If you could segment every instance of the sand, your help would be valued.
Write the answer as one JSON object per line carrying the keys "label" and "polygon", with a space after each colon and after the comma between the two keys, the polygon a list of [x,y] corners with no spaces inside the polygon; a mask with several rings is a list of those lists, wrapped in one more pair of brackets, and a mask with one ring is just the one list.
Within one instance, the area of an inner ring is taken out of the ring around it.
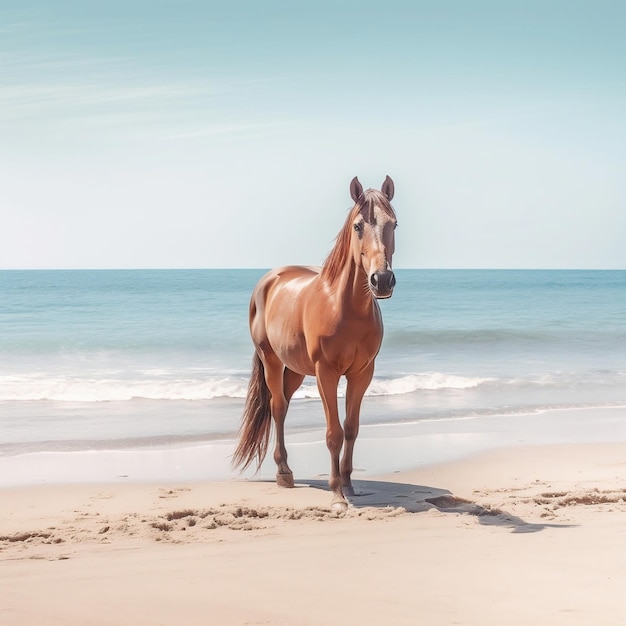
{"label": "sand", "polygon": [[626,624],[626,443],[537,446],[520,445],[483,452],[464,459],[355,482],[359,494],[346,514],[338,517],[329,511],[330,496],[322,480],[301,481],[290,491],[266,481],[238,480],[20,486],[0,489],[0,624],[17,625],[269,624],[274,625],[393,624],[466,625],[511,624]]}

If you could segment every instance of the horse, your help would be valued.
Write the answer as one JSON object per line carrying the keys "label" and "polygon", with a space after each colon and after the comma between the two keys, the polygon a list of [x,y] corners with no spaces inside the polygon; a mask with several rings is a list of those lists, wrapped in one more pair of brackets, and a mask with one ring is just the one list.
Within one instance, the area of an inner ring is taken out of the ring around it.
{"label": "horse", "polygon": [[[397,217],[390,203],[394,195],[394,182],[387,175],[380,190],[364,189],[356,176],[350,182],[350,194],[354,203],[332,249],[321,268],[302,266],[286,266],[271,270],[260,279],[252,293],[249,310],[250,333],[255,349],[252,368],[237,446],[233,455],[233,466],[244,470],[256,460],[259,469],[268,451],[272,417],[276,430],[274,458],[277,467],[276,482],[281,487],[294,487],[293,474],[287,462],[284,425],[290,400],[306,376],[315,376],[326,418],[326,441],[331,460],[329,486],[332,491],[331,510],[342,513],[349,506],[346,497],[355,495],[351,480],[354,446],[358,433],[362,399],[373,377],[375,360],[383,339],[383,322],[378,300],[391,297],[396,281],[392,268]],[[342,429],[338,411],[337,389],[341,375],[346,377],[345,418]]]}

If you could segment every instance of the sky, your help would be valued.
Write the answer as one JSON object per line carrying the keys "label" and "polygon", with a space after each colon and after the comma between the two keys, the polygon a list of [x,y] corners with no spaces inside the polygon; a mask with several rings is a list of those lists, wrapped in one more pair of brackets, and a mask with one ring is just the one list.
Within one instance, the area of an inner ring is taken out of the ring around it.
{"label": "sky", "polygon": [[349,182],[357,174],[364,187],[380,188],[386,174],[394,178],[397,219],[395,268],[563,268],[626,269],[626,3],[619,1],[351,0],[206,0],[89,2],[4,0],[0,1],[0,268],[265,268],[286,264],[321,264],[351,208]]}

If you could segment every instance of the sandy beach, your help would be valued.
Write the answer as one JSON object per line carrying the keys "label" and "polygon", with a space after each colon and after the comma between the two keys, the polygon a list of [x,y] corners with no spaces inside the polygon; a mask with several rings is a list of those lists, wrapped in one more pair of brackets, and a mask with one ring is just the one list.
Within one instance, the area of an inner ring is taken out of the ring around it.
{"label": "sandy beach", "polygon": [[481,452],[458,460],[356,481],[358,495],[345,515],[336,518],[329,510],[330,495],[323,479],[297,481],[296,489],[284,490],[265,480],[226,480],[172,483],[152,482],[25,485],[0,489],[0,623],[9,625],[220,624],[322,625],[327,624],[625,624],[623,595],[626,549],[626,442],[608,444],[520,445]]}

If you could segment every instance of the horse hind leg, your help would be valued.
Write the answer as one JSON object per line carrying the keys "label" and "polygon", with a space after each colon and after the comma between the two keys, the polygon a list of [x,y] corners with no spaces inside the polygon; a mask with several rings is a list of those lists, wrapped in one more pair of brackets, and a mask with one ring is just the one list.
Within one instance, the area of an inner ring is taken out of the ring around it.
{"label": "horse hind leg", "polygon": [[278,486],[283,487],[290,488],[294,487],[294,483],[293,474],[287,462],[287,452],[285,443],[284,426],[288,406],[288,402],[282,391],[272,396],[271,409],[275,424],[276,430],[276,437],[274,453],[274,460],[277,466],[276,481]]}
{"label": "horse hind leg", "polygon": [[270,406],[276,429],[276,439],[274,453],[274,459],[277,467],[276,480],[278,486],[289,488],[294,487],[293,474],[287,462],[287,452],[285,442],[284,425],[290,399],[301,384],[304,377],[283,366],[276,358],[270,367],[266,366],[266,380],[272,395]]}

